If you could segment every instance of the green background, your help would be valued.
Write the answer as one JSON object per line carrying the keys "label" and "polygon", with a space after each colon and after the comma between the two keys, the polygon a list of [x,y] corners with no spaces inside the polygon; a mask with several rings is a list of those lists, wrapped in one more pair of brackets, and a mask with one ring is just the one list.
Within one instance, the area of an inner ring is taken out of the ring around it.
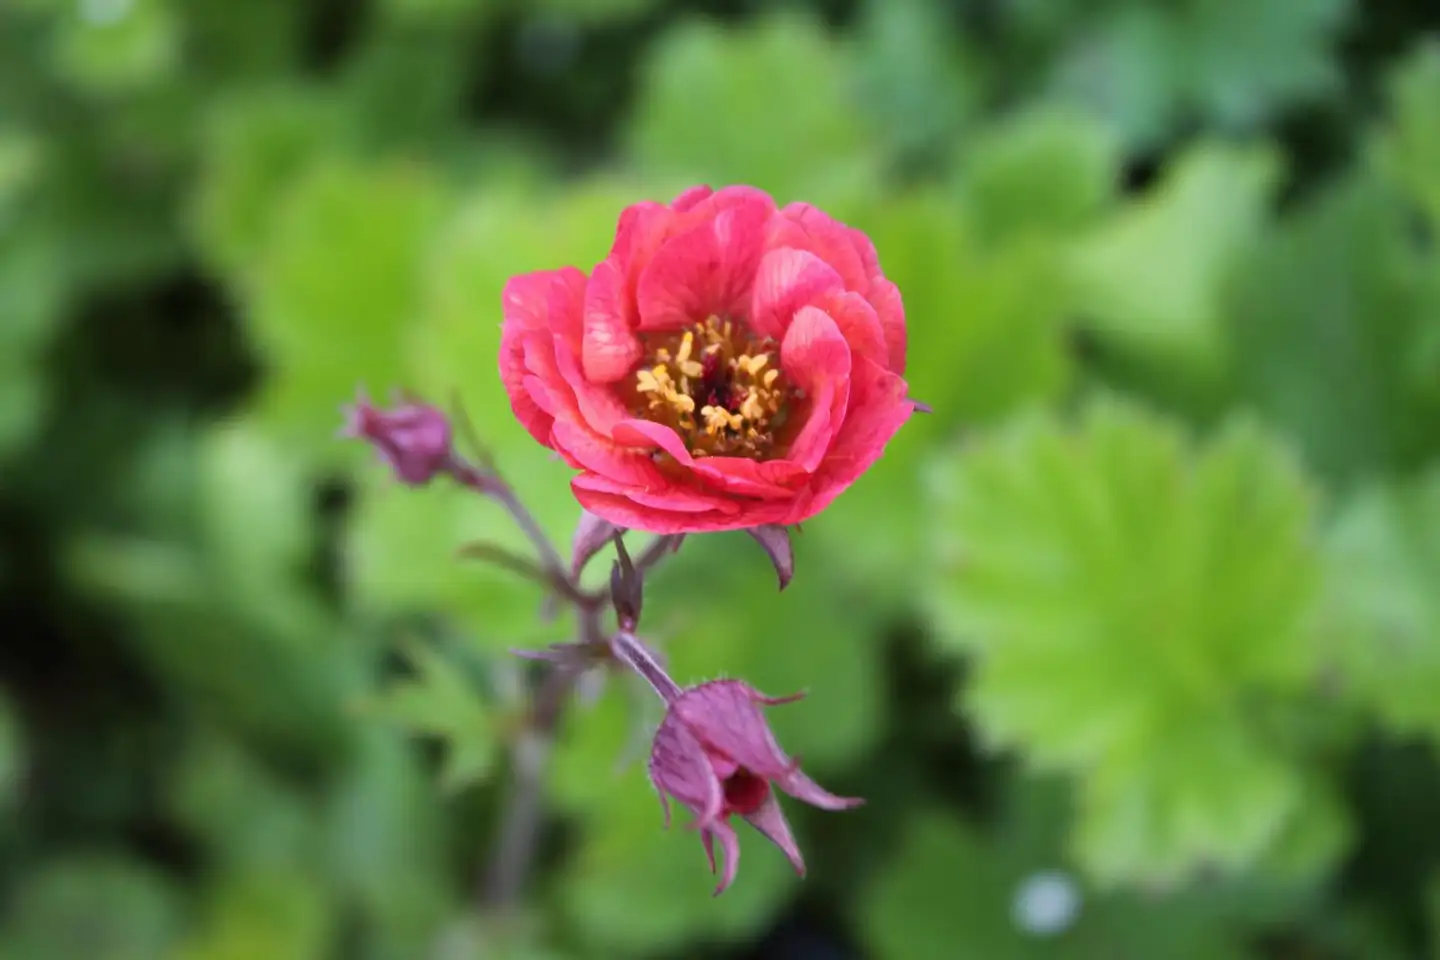
{"label": "green background", "polygon": [[[815,3],[643,0],[8,0],[0,14],[0,951],[5,960],[780,958],[817,959],[1440,958],[1440,9],[1427,0],[833,0]],[[666,831],[634,747],[654,716],[615,678],[568,714],[548,784],[544,844],[520,916],[501,925],[474,908],[495,830],[524,677],[505,649],[562,638],[568,625],[540,622],[535,589],[455,554],[472,539],[525,547],[500,511],[459,490],[400,488],[359,444],[338,442],[339,408],[362,385],[460,403],[548,529],[563,540],[577,518],[565,471],[511,419],[495,370],[501,287],[509,274],[600,260],[624,206],[701,183],[743,182],[817,205],[871,234],[909,313],[912,392],[936,411],[909,424],[879,464],[798,537],[796,583],[780,596],[762,552],[740,533],[697,538],[650,585],[645,626],[683,683],[723,674],[810,698],[772,714],[779,737],[828,788],[870,799],[851,814],[791,809],[812,873],[803,883],[750,831],[738,884],[717,901],[694,834]]]}

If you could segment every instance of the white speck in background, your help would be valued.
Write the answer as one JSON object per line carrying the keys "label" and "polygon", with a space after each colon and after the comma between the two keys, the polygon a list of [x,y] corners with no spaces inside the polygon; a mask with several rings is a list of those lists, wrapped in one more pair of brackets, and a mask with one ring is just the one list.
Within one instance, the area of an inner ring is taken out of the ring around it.
{"label": "white speck in background", "polygon": [[1032,936],[1047,937],[1062,933],[1074,924],[1080,913],[1082,900],[1078,885],[1068,874],[1058,870],[1048,870],[1035,873],[1024,879],[1016,890],[1011,909],[1012,919],[1018,928]]}

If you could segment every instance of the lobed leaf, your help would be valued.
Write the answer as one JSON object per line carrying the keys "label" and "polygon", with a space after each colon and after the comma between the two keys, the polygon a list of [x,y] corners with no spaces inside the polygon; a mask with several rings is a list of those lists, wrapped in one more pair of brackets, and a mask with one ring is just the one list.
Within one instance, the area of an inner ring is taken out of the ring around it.
{"label": "lobed leaf", "polygon": [[1106,400],[1088,406],[1073,429],[1041,417],[1018,423],[937,465],[932,477],[937,575],[932,600],[942,643],[975,656],[978,673],[963,698],[994,745],[1020,750],[1029,763],[1076,774],[1083,803],[1075,847],[1082,866],[1099,879],[1174,878],[1210,862],[1237,869],[1263,860],[1305,800],[1305,760],[1295,749],[1271,738],[1256,705],[1304,695],[1321,668],[1314,632],[1321,576],[1313,537],[1314,495],[1302,472],[1271,439],[1239,422],[1202,447],[1190,450],[1175,429],[1126,405]]}

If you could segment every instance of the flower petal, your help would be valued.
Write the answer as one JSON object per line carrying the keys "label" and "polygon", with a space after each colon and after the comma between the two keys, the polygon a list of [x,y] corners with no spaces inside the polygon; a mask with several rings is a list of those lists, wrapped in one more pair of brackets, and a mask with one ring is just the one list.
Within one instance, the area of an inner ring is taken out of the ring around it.
{"label": "flower petal", "polygon": [[676,217],[675,212],[664,204],[653,201],[642,201],[631,205],[623,210],[617,223],[616,236],[607,259],[620,264],[630,263],[637,259],[647,259],[652,251],[655,240]]}
{"label": "flower petal", "polygon": [[718,897],[733,884],[738,871],[740,848],[736,831],[727,823],[722,821],[715,824],[702,832],[702,838],[713,874],[716,867],[712,842],[717,836],[720,840],[724,865],[723,873],[713,895]]}
{"label": "flower petal", "polygon": [[523,427],[542,445],[549,446],[553,416],[527,386],[528,375],[525,363],[525,341],[533,335],[520,326],[506,323],[502,328],[499,358],[499,373],[513,412]]}
{"label": "flower petal", "polygon": [[561,271],[543,270],[513,276],[505,284],[502,291],[502,313],[505,325],[512,325],[528,330],[548,330],[551,304],[550,295],[553,283]]}
{"label": "flower petal", "polygon": [[628,296],[626,292],[624,274],[613,260],[605,260],[595,268],[587,286],[584,304],[581,360],[584,376],[594,384],[612,383],[624,378],[642,358],[642,346],[631,330],[631,322],[627,315]]}
{"label": "flower petal", "polygon": [[616,423],[629,417],[630,413],[610,389],[593,383],[586,378],[576,357],[566,349],[560,337],[555,336],[553,359],[558,379],[572,390],[577,411],[589,427],[603,436],[610,437]]}
{"label": "flower petal", "polygon": [[902,298],[897,286],[888,280],[880,279],[873,284],[869,298],[879,318],[887,346],[889,356],[888,369],[898,375],[903,375],[906,365],[908,336]]}
{"label": "flower petal", "polygon": [[883,327],[874,306],[859,294],[848,291],[824,295],[815,304],[829,314],[854,353],[872,360],[877,363],[888,366],[890,361],[889,349]]}
{"label": "flower petal", "polygon": [[668,483],[659,488],[643,489],[594,473],[583,473],[572,479],[572,484],[590,491],[626,497],[640,505],[682,513],[699,513],[714,511],[729,514],[739,513],[741,506],[732,500],[706,492]]}
{"label": "flower petal", "polygon": [[708,185],[698,185],[686,189],[671,202],[670,207],[677,212],[687,212],[702,202],[711,198],[714,194],[714,190]]}
{"label": "flower petal", "polygon": [[759,707],[761,695],[746,683],[734,680],[715,680],[689,688],[671,703],[667,715],[683,722],[695,738],[706,747],[723,754],[756,775],[773,780],[790,773],[794,765],[776,741]]}
{"label": "flower petal", "polygon": [[728,513],[717,510],[703,513],[688,513],[640,504],[629,496],[600,492],[588,489],[580,483],[577,476],[571,483],[572,492],[582,507],[620,526],[649,533],[669,535],[725,531],[749,525],[744,513]]}
{"label": "flower petal", "polygon": [[695,813],[698,826],[702,828],[712,825],[722,813],[724,804],[723,789],[702,746],[681,719],[668,712],[655,733],[648,765],[649,778],[658,790],[673,797]]}
{"label": "flower petal", "polygon": [[781,365],[792,382],[807,392],[809,412],[804,424],[791,443],[787,459],[811,474],[817,469],[829,450],[844,419],[850,393],[851,350],[833,319],[817,307],[805,306],[797,312],[781,346]]}
{"label": "flower petal", "polygon": [[743,818],[780,849],[791,863],[799,876],[805,877],[806,869],[803,857],[795,841],[787,820],[773,790],[758,810]]}
{"label": "flower petal", "polygon": [[790,248],[770,249],[759,262],[750,309],[750,326],[756,333],[778,340],[783,339],[794,315],[803,306],[813,303],[827,292],[843,292],[843,282],[839,274],[828,264],[811,252]]}
{"label": "flower petal", "polygon": [[869,246],[864,234],[841,223],[809,203],[792,203],[781,209],[770,225],[771,247],[792,247],[811,252],[831,266],[843,279],[846,289],[864,294],[868,293],[871,277],[863,252],[857,244],[857,235]]}
{"label": "flower petal", "polygon": [[758,461],[735,457],[708,457],[693,462],[693,469],[696,475],[714,487],[734,495],[762,500],[791,500],[795,494],[794,486],[807,476],[806,470],[784,460]]}
{"label": "flower petal", "polygon": [[558,416],[552,430],[552,437],[557,450],[563,450],[590,470],[629,486],[641,489],[658,489],[670,485],[649,457],[633,449],[617,444],[580,423]]}
{"label": "flower petal", "polygon": [[828,792],[797,768],[793,768],[782,776],[775,778],[774,782],[789,795],[817,808],[829,810],[849,809],[863,805],[865,801],[861,798],[844,797]]}
{"label": "flower petal", "polygon": [[547,447],[550,441],[551,412],[544,397],[535,395],[525,387],[526,373],[535,372],[529,365],[525,355],[538,343],[547,345],[553,332],[552,326],[570,323],[563,294],[567,291],[584,288],[584,275],[573,267],[560,270],[532,272],[511,277],[502,291],[503,317],[499,363],[500,376],[517,419],[536,440]]}
{"label": "flower petal", "polygon": [[711,316],[741,317],[749,306],[758,264],[763,249],[764,225],[772,210],[765,200],[749,196],[733,199],[732,204],[664,242],[641,272],[636,289],[640,330],[675,330]]}
{"label": "flower petal", "polygon": [[799,522],[819,512],[848,487],[879,457],[890,440],[914,412],[915,402],[906,398],[908,386],[901,377],[868,360],[855,358],[850,384],[851,394],[847,416],[828,455],[816,473],[812,499],[797,505],[797,509],[788,522]]}
{"label": "flower petal", "polygon": [[692,466],[695,462],[678,433],[671,427],[651,421],[635,418],[631,418],[616,424],[612,431],[612,436],[617,443],[645,450],[661,450],[685,466]]}
{"label": "flower petal", "polygon": [[541,441],[546,447],[551,445],[551,428],[556,413],[565,409],[565,405],[556,398],[549,383],[540,377],[533,374],[525,374],[522,381],[526,394],[547,417],[545,435]]}

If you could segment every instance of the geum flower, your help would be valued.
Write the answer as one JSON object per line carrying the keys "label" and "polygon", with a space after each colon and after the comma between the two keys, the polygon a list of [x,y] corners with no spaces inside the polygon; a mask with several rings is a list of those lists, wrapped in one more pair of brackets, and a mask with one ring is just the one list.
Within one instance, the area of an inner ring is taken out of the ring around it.
{"label": "geum flower", "polygon": [[716,870],[714,842],[718,838],[723,855],[724,872],[714,893],[718,896],[733,883],[739,866],[739,840],[729,818],[733,815],[743,818],[783,851],[801,877],[805,872],[804,861],[777,798],[774,787],[813,806],[833,811],[862,805],[863,800],[832,795],[799,770],[799,762],[788,757],[775,740],[760,709],[761,705],[778,705],[799,699],[803,694],[780,698],[767,697],[739,680],[718,680],[687,688],[670,701],[667,712],[655,735],[648,772],[661,800],[667,828],[672,820],[667,795],[693,810],[712,872]]}
{"label": "geum flower", "polygon": [[869,238],[805,203],[778,208],[764,191],[736,185],[719,190],[695,187],[668,204],[641,202],[622,212],[612,250],[589,276],[573,267],[516,276],[505,286],[500,372],[516,416],[532,435],[578,471],[571,486],[583,508],[617,526],[668,534],[796,524],[821,510],[864,473],[916,408],[905,383],[906,325],[900,293],[883,273]]}

